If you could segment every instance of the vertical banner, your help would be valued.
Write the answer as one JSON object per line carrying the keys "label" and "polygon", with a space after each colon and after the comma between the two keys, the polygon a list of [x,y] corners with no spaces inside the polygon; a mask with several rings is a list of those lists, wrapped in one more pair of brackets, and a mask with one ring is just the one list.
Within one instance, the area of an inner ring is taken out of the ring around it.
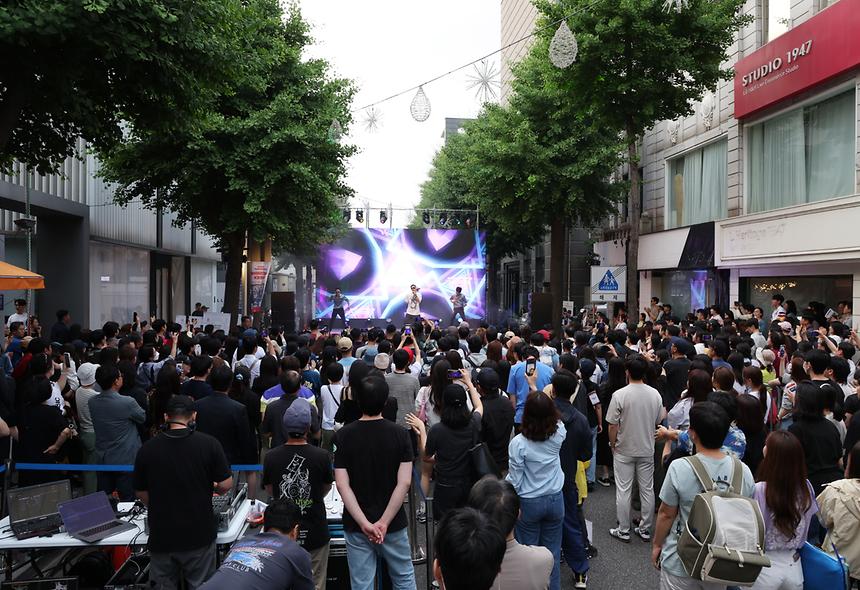
{"label": "vertical banner", "polygon": [[250,286],[250,298],[249,305],[251,313],[258,313],[263,311],[262,306],[270,268],[272,262],[253,261],[249,262]]}

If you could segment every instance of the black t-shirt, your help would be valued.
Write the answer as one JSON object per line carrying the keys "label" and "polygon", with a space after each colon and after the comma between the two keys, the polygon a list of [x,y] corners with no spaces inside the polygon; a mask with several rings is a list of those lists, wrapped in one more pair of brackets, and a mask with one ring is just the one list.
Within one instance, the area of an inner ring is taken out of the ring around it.
{"label": "black t-shirt", "polygon": [[804,450],[807,466],[808,478],[814,489],[816,497],[822,491],[823,485],[844,477],[842,471],[838,466],[838,462],[842,455],[842,446],[838,429],[829,421],[823,417],[820,418],[797,420],[789,427],[788,431],[799,438]]}
{"label": "black t-shirt", "polygon": [[508,449],[514,421],[514,409],[509,398],[498,394],[482,398],[483,412],[481,423],[481,440],[486,443],[494,460],[499,469],[503,471],[508,470]]}
{"label": "black t-shirt", "polygon": [[68,421],[57,407],[52,405],[37,404],[24,407],[21,413],[18,425],[19,431],[19,438],[17,459],[23,462],[55,462],[61,455],[48,455],[43,452],[55,443],[61,431],[68,426]]}
{"label": "black t-shirt", "polygon": [[590,428],[594,428],[598,425],[597,414],[595,408],[596,403],[600,403],[596,385],[588,379],[581,379],[576,391],[575,397],[571,403],[578,410],[587,418]]}
{"label": "black t-shirt", "polygon": [[324,488],[333,482],[333,476],[329,452],[306,443],[305,445],[283,445],[268,452],[264,458],[263,485],[271,485],[273,498],[279,499],[285,496],[294,501],[302,513],[298,543],[308,551],[324,546],[330,539],[324,502]]}
{"label": "black t-shirt", "polygon": [[[398,471],[403,462],[413,462],[414,456],[407,430],[393,422],[381,420],[359,420],[345,426],[335,434],[335,469],[346,469],[350,480],[350,486],[364,514],[371,523],[376,522],[384,513],[392,494],[396,488]],[[401,530],[407,525],[406,516],[402,506],[387,529],[391,532]],[[359,532],[360,528],[346,509],[343,515],[344,528],[352,532]]]}
{"label": "black t-shirt", "polygon": [[469,449],[473,447],[479,438],[481,423],[481,415],[476,412],[472,414],[470,423],[463,428],[455,429],[441,422],[433,426],[428,433],[425,449],[427,457],[435,455],[435,469],[437,481],[446,484],[454,484],[472,480],[472,464]]}
{"label": "black t-shirt", "polygon": [[[261,428],[262,434],[271,434],[271,439],[270,448],[273,449],[283,445],[286,441],[286,437],[283,431],[283,417],[286,411],[294,401],[299,398],[297,394],[284,395],[273,401],[268,404],[264,413]],[[311,433],[316,434],[320,429],[320,422],[318,417],[318,413],[315,407],[311,404]]]}
{"label": "black t-shirt", "polygon": [[252,434],[246,410],[244,405],[230,398],[225,393],[214,393],[196,402],[194,407],[197,412],[196,422],[198,431],[215,437],[221,444],[230,464],[249,464],[256,463],[258,456],[256,443]]}
{"label": "black t-shirt", "polygon": [[231,477],[230,467],[220,443],[213,437],[201,432],[191,432],[186,429],[177,429],[162,433],[145,443],[137,453],[133,478],[135,491],[148,491],[149,545],[150,551],[158,553],[189,551],[203,547],[215,541],[217,529],[212,507],[213,482],[221,482]]}
{"label": "black t-shirt", "polygon": [[[844,392],[840,386],[833,381],[824,379],[826,380],[812,380],[811,382],[817,386],[820,390],[832,390],[835,400],[835,405],[832,409],[835,420],[843,420],[845,416],[844,406],[845,396]],[[828,395],[823,391],[821,391],[822,395]]]}
{"label": "black t-shirt", "polygon": [[668,409],[672,409],[680,399],[681,395],[687,386],[689,369],[690,371],[691,361],[685,358],[669,359],[664,363],[663,367],[666,373],[666,381],[663,398],[664,406]]}
{"label": "black t-shirt", "polygon": [[195,400],[199,400],[213,393],[213,389],[207,382],[194,379],[191,379],[182,384],[180,394],[189,396]]}
{"label": "black t-shirt", "polygon": [[264,532],[257,535],[245,537],[235,543],[221,566],[211,578],[201,586],[199,590],[235,590],[245,588],[251,588],[255,590],[314,590],[310,555],[285,535],[273,532]]}

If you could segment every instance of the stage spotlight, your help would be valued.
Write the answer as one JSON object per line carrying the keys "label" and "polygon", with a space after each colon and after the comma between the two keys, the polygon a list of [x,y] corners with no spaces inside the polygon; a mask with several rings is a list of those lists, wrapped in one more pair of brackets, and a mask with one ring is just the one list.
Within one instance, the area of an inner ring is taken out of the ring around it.
{"label": "stage spotlight", "polygon": [[459,214],[455,213],[454,213],[451,218],[451,219],[450,223],[452,227],[455,227],[460,225],[460,219]]}
{"label": "stage spotlight", "polygon": [[380,224],[384,225],[386,224],[388,220],[388,216],[386,210],[381,210],[379,214],[379,216]]}
{"label": "stage spotlight", "polygon": [[429,226],[431,223],[431,218],[430,213],[425,211],[422,216],[422,220],[424,225]]}
{"label": "stage spotlight", "polygon": [[356,220],[359,224],[364,222],[364,212],[361,208],[356,211]]}
{"label": "stage spotlight", "polygon": [[473,229],[475,224],[475,222],[474,218],[471,214],[466,216],[465,221],[465,225],[467,229]]}
{"label": "stage spotlight", "polygon": [[349,209],[343,209],[343,220],[348,223],[351,219],[351,210]]}
{"label": "stage spotlight", "polygon": [[442,212],[439,216],[438,220],[438,224],[441,228],[442,227],[446,226],[448,223],[448,213],[446,212]]}

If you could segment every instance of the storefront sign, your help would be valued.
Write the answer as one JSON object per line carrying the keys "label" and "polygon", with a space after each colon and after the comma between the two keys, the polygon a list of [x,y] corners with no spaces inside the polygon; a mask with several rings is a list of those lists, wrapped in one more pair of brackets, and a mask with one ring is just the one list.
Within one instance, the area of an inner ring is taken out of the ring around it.
{"label": "storefront sign", "polygon": [[810,19],[778,37],[735,65],[734,93],[735,117],[740,119],[766,107],[799,93],[860,65],[860,0],[841,0]]}
{"label": "storefront sign", "polygon": [[251,313],[258,313],[262,311],[262,306],[270,268],[271,264],[270,262],[253,261],[249,263],[250,289],[250,296],[249,300],[250,306]]}
{"label": "storefront sign", "polygon": [[626,266],[609,267],[603,266],[593,266],[591,269],[591,296],[592,302],[621,302],[625,301],[626,295]]}

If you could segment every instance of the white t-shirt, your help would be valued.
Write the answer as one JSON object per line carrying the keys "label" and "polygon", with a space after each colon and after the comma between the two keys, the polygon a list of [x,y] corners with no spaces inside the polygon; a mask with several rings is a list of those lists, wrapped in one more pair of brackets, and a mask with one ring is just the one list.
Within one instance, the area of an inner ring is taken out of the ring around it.
{"label": "white t-shirt", "polygon": [[420,291],[415,293],[411,293],[406,297],[407,305],[407,314],[414,316],[420,316],[420,305],[422,298]]}
{"label": "white t-shirt", "polygon": [[62,392],[56,383],[52,381],[51,386],[52,390],[51,397],[44,401],[42,405],[56,406],[64,415],[66,414],[64,400],[62,396]]}
{"label": "white t-shirt", "polygon": [[28,323],[29,317],[27,313],[23,314],[13,313],[8,317],[6,324],[7,328],[14,322],[20,322],[24,324],[25,328],[28,328]]}
{"label": "white t-shirt", "polygon": [[320,396],[322,401],[323,413],[321,424],[321,428],[327,430],[333,430],[335,422],[334,418],[340,405],[341,394],[343,386],[339,384],[331,384],[321,386]]}

